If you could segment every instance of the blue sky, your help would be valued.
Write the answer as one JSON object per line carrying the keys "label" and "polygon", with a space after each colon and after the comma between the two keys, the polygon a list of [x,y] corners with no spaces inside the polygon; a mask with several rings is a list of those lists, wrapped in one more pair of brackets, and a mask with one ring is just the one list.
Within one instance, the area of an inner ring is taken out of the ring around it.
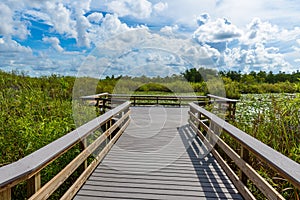
{"label": "blue sky", "polygon": [[249,1],[227,0],[102,0],[22,0],[18,1],[8,0],[1,0],[0,5],[0,69],[7,71],[15,70],[27,72],[30,76],[37,76],[54,74],[69,75],[87,75],[98,76],[116,74],[163,76],[181,72],[188,68],[201,66],[223,70],[239,70],[246,72],[262,70],[277,72],[292,72],[299,69],[300,59],[300,4],[295,0],[255,0]]}

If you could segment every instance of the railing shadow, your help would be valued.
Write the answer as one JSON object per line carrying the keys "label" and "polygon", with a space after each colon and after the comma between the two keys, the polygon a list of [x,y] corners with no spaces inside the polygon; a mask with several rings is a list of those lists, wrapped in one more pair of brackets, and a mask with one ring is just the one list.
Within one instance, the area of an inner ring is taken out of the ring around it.
{"label": "railing shadow", "polygon": [[183,142],[186,148],[188,156],[190,158],[202,189],[205,196],[207,198],[223,199],[228,198],[243,199],[238,193],[234,187],[232,183],[227,176],[222,170],[220,166],[212,155],[200,139],[189,125],[185,125],[177,129]]}

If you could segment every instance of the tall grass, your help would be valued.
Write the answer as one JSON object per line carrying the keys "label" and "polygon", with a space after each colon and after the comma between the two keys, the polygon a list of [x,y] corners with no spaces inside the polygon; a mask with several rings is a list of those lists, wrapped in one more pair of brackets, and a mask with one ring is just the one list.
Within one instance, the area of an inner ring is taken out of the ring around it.
{"label": "tall grass", "polygon": [[[236,120],[234,125],[276,150],[297,162],[300,163],[300,95],[278,94],[262,94],[260,95],[243,95],[240,102],[237,106]],[[251,163],[260,174],[268,180],[270,184],[274,187],[287,199],[299,199],[300,193],[295,188],[266,165],[256,158],[252,157],[251,159]],[[264,199],[253,186],[250,186],[258,199]]]}
{"label": "tall grass", "polygon": [[[60,77],[55,75],[48,77],[32,78],[16,72],[6,73],[0,71],[0,120],[1,124],[0,129],[0,167],[18,160],[35,151],[66,134],[75,128],[72,113],[72,104],[71,97],[74,78],[70,77]],[[51,164],[42,171],[42,182],[44,183],[48,181],[59,171],[72,160],[79,147],[75,147],[69,152],[61,158]],[[21,183],[13,191],[13,199],[26,199],[26,183]],[[53,195],[52,199],[57,199],[58,193]]]}

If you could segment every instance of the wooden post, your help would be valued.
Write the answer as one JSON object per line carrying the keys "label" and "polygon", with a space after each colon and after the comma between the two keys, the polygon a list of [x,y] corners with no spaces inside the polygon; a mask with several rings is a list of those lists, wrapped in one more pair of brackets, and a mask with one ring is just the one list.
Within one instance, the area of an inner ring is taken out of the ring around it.
{"label": "wooden post", "polygon": [[30,197],[38,191],[41,187],[41,176],[39,171],[38,173],[34,175],[34,176],[27,180],[27,195],[28,199]]}
{"label": "wooden post", "polygon": [[102,102],[102,113],[103,115],[106,111],[106,99],[103,99]]}
{"label": "wooden post", "polygon": [[[202,116],[200,112],[198,112],[198,113],[198,118],[201,122],[202,118],[201,120]],[[202,124],[198,123],[198,130],[201,130],[201,125]]]}
{"label": "wooden post", "polygon": [[100,103],[99,101],[100,101],[98,97],[96,100],[96,106],[95,104],[96,110],[96,111],[98,114],[100,110],[101,113]]}
{"label": "wooden post", "polygon": [[136,106],[136,99],[134,95],[133,98],[133,106]]}
{"label": "wooden post", "polygon": [[[109,122],[109,129],[112,125],[112,119],[110,119]],[[110,134],[109,136],[109,140],[110,142],[112,138],[112,134]]]}
{"label": "wooden post", "polygon": [[[87,140],[85,137],[80,143],[80,150],[83,151],[87,146]],[[82,172],[85,171],[86,168],[87,170],[88,164],[87,158],[80,167]]]}
{"label": "wooden post", "polygon": [[233,120],[233,114],[232,103],[230,102],[228,102],[229,106],[228,107],[229,116],[229,120]]}
{"label": "wooden post", "polygon": [[[241,148],[240,155],[243,160],[248,163],[249,161],[249,153],[248,149],[247,149],[241,145]],[[239,173],[240,179],[245,185],[247,185],[247,182],[248,178],[242,171],[241,169],[240,171],[240,175]]]}
{"label": "wooden post", "polygon": [[5,190],[0,192],[0,200],[11,200],[11,188],[9,188],[5,189]]}

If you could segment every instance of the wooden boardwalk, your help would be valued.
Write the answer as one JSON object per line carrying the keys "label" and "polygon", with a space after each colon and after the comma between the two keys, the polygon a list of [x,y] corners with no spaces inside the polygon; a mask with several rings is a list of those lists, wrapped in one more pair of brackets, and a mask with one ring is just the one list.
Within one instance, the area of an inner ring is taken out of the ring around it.
{"label": "wooden boardwalk", "polygon": [[131,120],[130,124],[126,130],[102,162],[96,169],[83,186],[74,198],[75,200],[102,199],[192,199],[243,199],[215,159],[208,151],[187,123],[188,115],[188,108],[145,107],[132,107]]}

